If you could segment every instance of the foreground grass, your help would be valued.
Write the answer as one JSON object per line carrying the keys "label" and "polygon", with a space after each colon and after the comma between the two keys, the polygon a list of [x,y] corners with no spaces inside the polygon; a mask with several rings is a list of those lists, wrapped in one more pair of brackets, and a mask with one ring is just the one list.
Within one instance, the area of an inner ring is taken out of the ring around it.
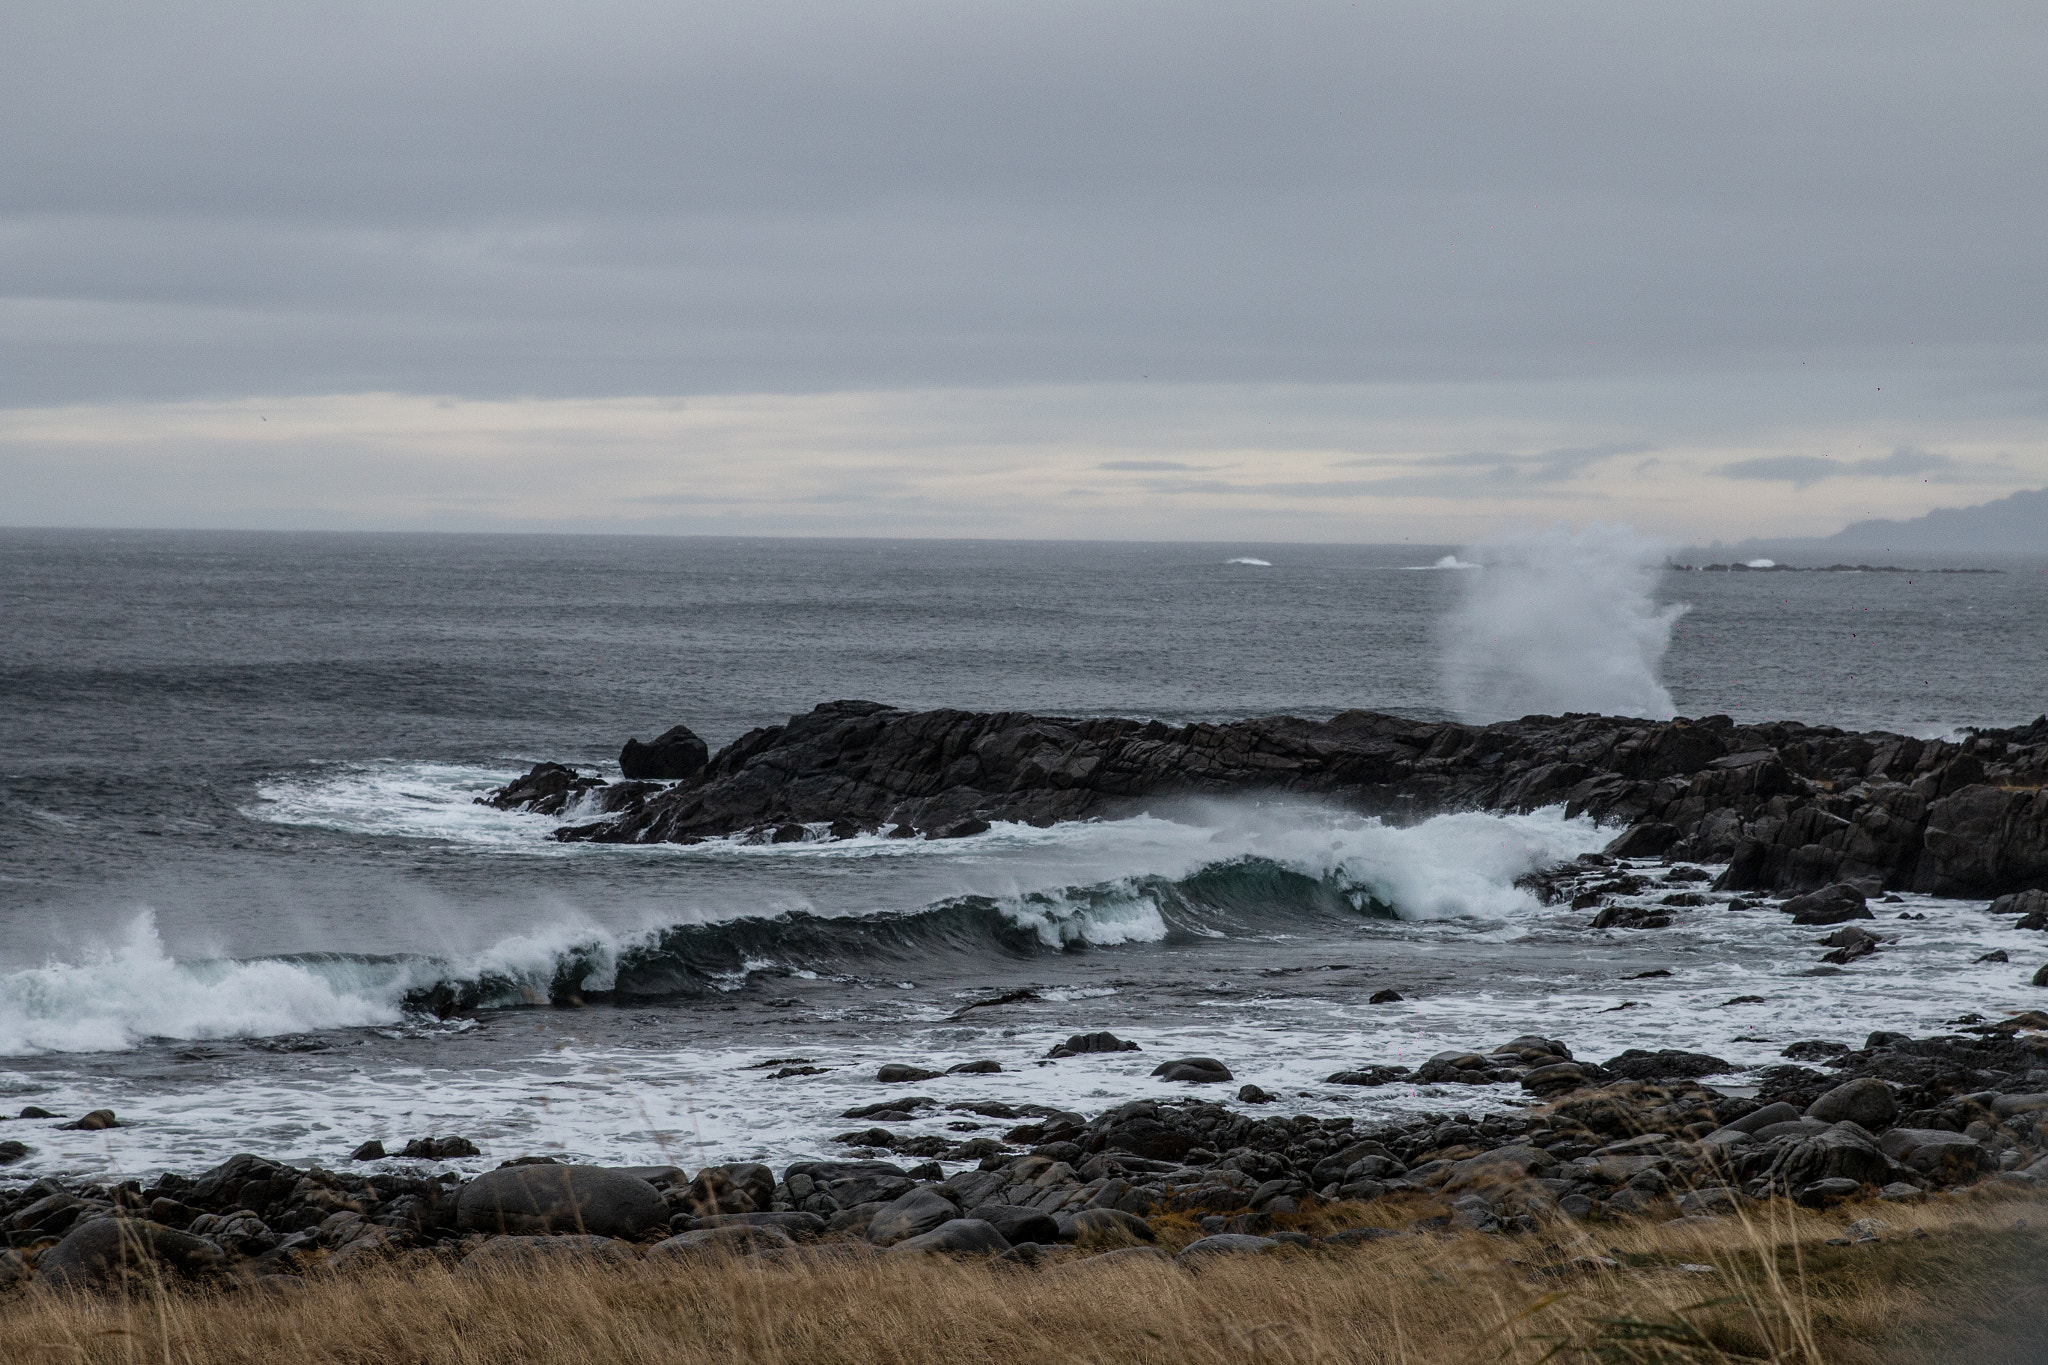
{"label": "foreground grass", "polygon": [[[707,1267],[566,1268],[483,1277],[425,1257],[351,1277],[314,1278],[290,1292],[245,1289],[153,1292],[104,1299],[31,1292],[0,1302],[0,1361],[347,1363],[351,1365],[492,1365],[513,1361],[933,1365],[1309,1362],[1690,1362],[1762,1360],[1837,1365],[1954,1361],[1993,1365],[2048,1359],[2048,1203],[2026,1200],[1907,1208],[1865,1205],[1823,1215],[1782,1210],[1749,1223],[1563,1225],[1531,1237],[1397,1237],[1358,1248],[1219,1260],[1192,1274],[1163,1263],[1072,1264],[1034,1271],[922,1258],[782,1268],[739,1262]],[[1858,1215],[1886,1222],[1881,1241],[1829,1247]],[[1295,1219],[1313,1229],[1359,1221],[1353,1209]],[[1161,1242],[1178,1246],[1195,1231],[1168,1218]]]}

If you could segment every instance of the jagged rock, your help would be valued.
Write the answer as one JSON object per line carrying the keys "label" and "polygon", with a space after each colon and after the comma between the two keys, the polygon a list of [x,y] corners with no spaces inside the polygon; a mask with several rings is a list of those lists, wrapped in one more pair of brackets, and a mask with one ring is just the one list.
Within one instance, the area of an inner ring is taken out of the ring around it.
{"label": "jagged rock", "polygon": [[625,778],[664,781],[687,779],[694,776],[703,769],[709,757],[709,749],[705,742],[686,726],[677,724],[647,744],[633,737],[626,741],[619,755],[621,772]]}
{"label": "jagged rock", "polygon": [[458,1225],[465,1231],[519,1234],[576,1233],[632,1239],[666,1222],[668,1211],[660,1193],[644,1180],[598,1166],[529,1165],[496,1170],[477,1177],[463,1187],[457,1203]]}
{"label": "jagged rock", "polygon": [[[871,702],[839,701],[743,736],[670,789],[636,797],[610,818],[558,832],[560,838],[606,842],[674,841],[804,825],[958,835],[994,820],[1038,823],[1132,813],[1161,798],[1267,790],[1330,797],[1372,814],[1478,809],[1522,811],[1563,802],[1567,813],[1628,822],[1616,848],[1729,865],[1717,889],[1801,891],[1844,881],[1984,896],[2048,883],[2048,803],[2030,791],[2048,770],[2048,732],[1986,731],[1957,743],[1782,723],[1738,727],[1725,717],[1662,722],[1595,716],[1535,717],[1485,726],[1413,721],[1355,710],[1321,722],[1282,717],[1172,727],[1156,721],[1057,718],[955,711],[908,712]],[[520,805],[511,788],[488,800]]]}
{"label": "jagged rock", "polygon": [[380,1140],[372,1139],[361,1144],[350,1153],[350,1161],[363,1161],[384,1159],[387,1155],[385,1148]]}
{"label": "jagged rock", "polygon": [[1674,1050],[1647,1051],[1640,1049],[1629,1049],[1602,1064],[1601,1070],[1623,1079],[1635,1080],[1689,1079],[1731,1071],[1731,1063],[1710,1055]]}
{"label": "jagged rock", "polygon": [[559,763],[542,762],[504,787],[477,798],[475,802],[504,810],[522,810],[543,815],[558,815],[573,801],[585,793],[608,785],[601,779],[576,773],[575,769]]}
{"label": "jagged rock", "polygon": [[1353,1070],[1340,1071],[1327,1077],[1325,1083],[1364,1086],[1375,1086],[1387,1084],[1407,1077],[1412,1074],[1408,1067],[1397,1065],[1372,1065]]}
{"label": "jagged rock", "polygon": [[1845,884],[1835,884],[1814,892],[1792,898],[1779,907],[1782,912],[1791,915],[1796,925],[1832,925],[1855,919],[1875,919],[1868,908],[1866,895],[1856,887]]}
{"label": "jagged rock", "polygon": [[408,1142],[400,1155],[406,1158],[433,1160],[444,1160],[473,1157],[481,1155],[480,1149],[469,1139],[458,1136],[417,1138]]}

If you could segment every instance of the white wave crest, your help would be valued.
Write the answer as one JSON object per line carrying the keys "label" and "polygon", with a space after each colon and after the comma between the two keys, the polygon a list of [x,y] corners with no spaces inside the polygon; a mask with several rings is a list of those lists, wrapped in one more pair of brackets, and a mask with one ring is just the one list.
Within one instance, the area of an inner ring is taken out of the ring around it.
{"label": "white wave crest", "polygon": [[1225,564],[1262,567],[1272,567],[1271,561],[1253,557],[1238,557],[1226,560]]}

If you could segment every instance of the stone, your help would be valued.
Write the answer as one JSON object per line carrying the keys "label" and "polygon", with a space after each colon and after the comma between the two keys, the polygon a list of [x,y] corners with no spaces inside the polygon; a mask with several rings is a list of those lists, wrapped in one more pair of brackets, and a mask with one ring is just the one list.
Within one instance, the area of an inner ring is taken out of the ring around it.
{"label": "stone", "polygon": [[912,1083],[940,1076],[941,1072],[908,1064],[888,1064],[881,1067],[876,1074],[876,1081],[886,1084],[897,1084]]}
{"label": "stone", "polygon": [[1731,1063],[1711,1055],[1677,1050],[1648,1051],[1640,1049],[1629,1049],[1602,1064],[1602,1070],[1618,1078],[1633,1080],[1693,1079],[1701,1076],[1723,1074],[1731,1069]]}
{"label": "stone", "polygon": [[1070,1264],[1074,1268],[1087,1268],[1092,1270],[1171,1265],[1175,1259],[1161,1247],[1142,1245],[1115,1249],[1092,1255]]}
{"label": "stone", "polygon": [[875,1215],[867,1227],[866,1236],[871,1243],[884,1247],[932,1231],[945,1222],[960,1219],[962,1212],[958,1205],[929,1188],[919,1187],[911,1190],[886,1204]]}
{"label": "stone", "polygon": [[954,1218],[926,1232],[894,1243],[890,1249],[893,1255],[941,1253],[994,1255],[1011,1250],[1011,1244],[996,1228],[986,1221],[969,1218]]}
{"label": "stone", "polygon": [[1780,1101],[1762,1107],[1727,1124],[1725,1128],[1750,1135],[1756,1135],[1768,1126],[1798,1121],[1802,1116],[1798,1108],[1789,1103]]}
{"label": "stone", "polygon": [[1093,1242],[1126,1240],[1148,1243],[1156,1240],[1155,1230],[1142,1218],[1117,1208],[1088,1208],[1073,1214],[1071,1222],[1074,1238]]}
{"label": "stone", "polygon": [[197,1274],[221,1265],[225,1258],[220,1248],[209,1240],[141,1219],[100,1217],[75,1223],[60,1241],[35,1257],[36,1278],[54,1288],[95,1288],[130,1271],[159,1265],[179,1274]]}
{"label": "stone", "polygon": [[1951,1183],[1967,1180],[1996,1165],[1994,1155],[1974,1137],[1942,1129],[1921,1129],[1900,1127],[1888,1130],[1879,1140],[1879,1146],[1886,1156],[1911,1170]]}
{"label": "stone", "polygon": [[1271,1238],[1245,1234],[1221,1233],[1203,1237],[1189,1244],[1174,1259],[1183,1267],[1196,1265],[1205,1260],[1216,1257],[1267,1253],[1277,1249],[1280,1244]]}
{"label": "stone", "polygon": [[1556,1161],[1542,1150],[1525,1146],[1503,1146],[1474,1157],[1452,1163],[1441,1188],[1446,1194],[1513,1184],[1536,1177],[1555,1167]]}
{"label": "stone", "polygon": [[1819,1134],[1796,1140],[1781,1149],[1766,1175],[1770,1186],[1793,1192],[1832,1179],[1849,1179],[1854,1185],[1887,1183],[1891,1179],[1892,1163],[1868,1132],[1850,1121],[1838,1122]]}
{"label": "stone", "polygon": [[736,1225],[689,1231],[669,1237],[647,1249],[648,1260],[718,1261],[758,1253],[796,1250],[795,1240],[776,1227]]}
{"label": "stone", "polygon": [[1795,1195],[1795,1202],[1804,1207],[1823,1208],[1857,1194],[1862,1187],[1862,1183],[1852,1178],[1834,1177],[1817,1181],[1800,1188]]}
{"label": "stone", "polygon": [[1540,1098],[1563,1094],[1588,1084],[1593,1079],[1585,1068],[1573,1062],[1560,1062],[1533,1068],[1522,1076],[1520,1083],[1522,1089]]}
{"label": "stone", "polygon": [[1866,1129],[1877,1130],[1891,1123],[1898,1113],[1898,1104],[1891,1087],[1881,1080],[1866,1077],[1853,1080],[1829,1090],[1814,1101],[1806,1111],[1806,1116],[1830,1123],[1851,1121]]}
{"label": "stone", "polygon": [[1201,1084],[1224,1083],[1234,1079],[1229,1069],[1216,1059],[1204,1057],[1188,1057],[1161,1063],[1151,1074],[1166,1081]]}
{"label": "stone", "polygon": [[692,778],[704,768],[709,757],[709,749],[705,742],[684,725],[675,725],[647,744],[633,737],[626,741],[619,755],[621,774],[628,779],[670,781]]}
{"label": "stone", "polygon": [[945,1074],[995,1074],[1003,1071],[1000,1063],[992,1058],[954,1064],[947,1068]]}
{"label": "stone", "polygon": [[458,1136],[420,1138],[409,1141],[401,1154],[405,1158],[440,1161],[481,1156],[480,1149],[468,1139]]}
{"label": "stone", "polygon": [[463,1231],[508,1234],[575,1233],[633,1239],[665,1224],[669,1212],[659,1191],[644,1180],[602,1167],[566,1165],[528,1165],[490,1171],[464,1185],[457,1202],[457,1223]]}
{"label": "stone", "polygon": [[121,1126],[113,1110],[100,1109],[91,1111],[79,1119],[69,1123],[59,1125],[59,1131],[97,1131]]}
{"label": "stone", "polygon": [[7,1166],[18,1162],[30,1155],[33,1149],[26,1144],[15,1140],[0,1141],[0,1166]]}
{"label": "stone", "polygon": [[987,1222],[1012,1244],[1029,1243],[1053,1243],[1060,1240],[1059,1225],[1052,1216],[1028,1205],[1012,1205],[983,1203],[967,1211],[966,1218]]}
{"label": "stone", "polygon": [[[659,1191],[665,1192],[689,1184],[689,1178],[684,1169],[671,1165],[611,1168],[622,1174],[646,1181]],[[774,1181],[772,1175],[766,1167],[754,1166],[753,1170],[759,1171],[767,1177],[766,1190],[772,1193]]]}
{"label": "stone", "polygon": [[56,1118],[61,1116],[35,1105],[27,1105],[16,1116],[21,1119],[43,1119]]}
{"label": "stone", "polygon": [[686,1227],[680,1230],[692,1231],[731,1226],[772,1227],[799,1241],[813,1240],[823,1236],[827,1230],[827,1220],[815,1213],[799,1211],[719,1214],[688,1218]]}
{"label": "stone", "polygon": [[384,1159],[387,1154],[381,1140],[372,1139],[361,1144],[351,1152],[349,1159],[353,1161],[364,1161]]}
{"label": "stone", "polygon": [[1057,1045],[1046,1054],[1051,1058],[1061,1058],[1092,1053],[1103,1053],[1141,1050],[1139,1044],[1121,1039],[1107,1031],[1072,1035],[1063,1043]]}
{"label": "stone", "polygon": [[1863,891],[1845,883],[1837,883],[1816,891],[1789,899],[1778,908],[1792,917],[1793,923],[1801,925],[1833,925],[1856,919],[1874,919],[1874,915],[1867,907],[1867,897]]}
{"label": "stone", "polygon": [[1390,988],[1380,990],[1372,994],[1368,999],[1368,1004],[1379,1004],[1401,1002],[1405,998],[1397,991]]}
{"label": "stone", "polygon": [[503,1236],[490,1239],[464,1257],[462,1263],[463,1269],[477,1272],[526,1270],[564,1262],[585,1262],[603,1265],[630,1265],[639,1259],[632,1244],[621,1240],[598,1236],[569,1234],[557,1236]]}
{"label": "stone", "polygon": [[1247,1084],[1239,1089],[1237,1096],[1239,1102],[1249,1104],[1264,1104],[1274,1102],[1277,1097],[1254,1084]]}
{"label": "stone", "polygon": [[1327,1077],[1325,1083],[1366,1086],[1375,1086],[1387,1084],[1409,1077],[1412,1073],[1405,1065],[1372,1065],[1360,1069],[1341,1071]]}

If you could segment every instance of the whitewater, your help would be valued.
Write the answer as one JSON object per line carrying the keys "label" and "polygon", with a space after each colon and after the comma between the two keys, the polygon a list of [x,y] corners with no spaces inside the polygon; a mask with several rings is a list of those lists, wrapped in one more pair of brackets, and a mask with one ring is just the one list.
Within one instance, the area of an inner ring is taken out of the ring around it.
{"label": "whitewater", "polygon": [[[1932,733],[2032,719],[2048,664],[2048,561],[1979,576],[1665,575],[1650,544],[1624,532],[1532,530],[1469,546],[1035,546],[512,538],[0,533],[0,570],[12,612],[0,680],[0,1111],[116,1109],[124,1126],[95,1133],[0,1121],[33,1149],[0,1176],[200,1169],[238,1150],[339,1165],[360,1142],[460,1133],[483,1150],[463,1170],[537,1153],[633,1164],[845,1155],[846,1111],[901,1092],[873,1079],[880,1065],[997,1061],[999,1073],[938,1075],[914,1093],[1097,1110],[1131,1096],[1180,1094],[1148,1073],[1171,1056],[1211,1055],[1300,1113],[1374,1115],[1508,1106],[1511,1089],[1330,1085],[1331,1073],[1541,1032],[1598,1061],[1632,1045],[1706,1051],[1729,1061],[1728,1086],[1799,1039],[1940,1031],[1952,1018],[2030,1007],[2039,940],[1973,903],[1908,896],[1878,907],[1885,950],[1846,969],[1819,965],[1815,934],[1714,895],[1658,931],[1590,930],[1590,913],[1539,901],[1525,874],[1602,849],[1615,832],[1553,811],[1378,821],[1330,804],[1254,799],[1160,804],[1134,819],[992,830],[969,838],[627,846],[556,842],[557,818],[498,811],[474,800],[541,759],[616,778],[618,745],[684,720],[718,745],[831,697],[1172,721],[1364,708],[1476,720],[1561,708],[1793,718]],[[1137,1041],[1143,1051],[1048,1060],[1068,1034],[1100,1029]],[[1645,862],[1643,904],[1702,885]],[[976,1118],[941,1112],[898,1129],[959,1134]]]}

